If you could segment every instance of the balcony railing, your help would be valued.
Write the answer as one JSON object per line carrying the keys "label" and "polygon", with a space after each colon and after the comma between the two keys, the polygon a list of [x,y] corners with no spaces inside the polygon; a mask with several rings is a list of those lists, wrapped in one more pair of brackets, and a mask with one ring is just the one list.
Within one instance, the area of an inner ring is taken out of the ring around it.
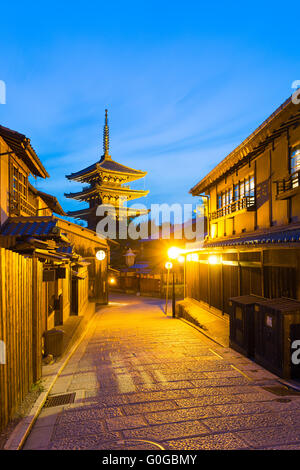
{"label": "balcony railing", "polygon": [[217,219],[231,214],[244,209],[249,210],[254,210],[256,205],[255,200],[255,196],[246,196],[225,206],[213,212],[212,212],[210,216],[211,220]]}
{"label": "balcony railing", "polygon": [[295,171],[297,172],[292,173],[289,177],[281,180],[276,181],[276,186],[277,196],[279,196],[282,194],[292,190],[296,188],[300,187],[300,171]]}
{"label": "balcony railing", "polygon": [[24,213],[29,216],[36,216],[37,214],[37,208],[28,202],[24,196],[20,195],[10,194],[9,197],[10,213],[17,216],[23,215],[21,214]]}

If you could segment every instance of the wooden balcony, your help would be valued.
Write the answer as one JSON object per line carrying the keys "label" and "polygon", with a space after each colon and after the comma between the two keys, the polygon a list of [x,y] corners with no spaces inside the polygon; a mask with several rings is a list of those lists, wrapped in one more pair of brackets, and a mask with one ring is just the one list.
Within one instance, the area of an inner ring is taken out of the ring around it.
{"label": "wooden balcony", "polygon": [[255,196],[246,196],[223,207],[215,211],[210,214],[210,219],[213,220],[228,216],[242,210],[248,211],[252,211],[255,210],[256,206]]}
{"label": "wooden balcony", "polygon": [[280,200],[288,199],[290,197],[300,192],[300,171],[298,171],[293,173],[288,177],[284,179],[276,181],[276,198]]}
{"label": "wooden balcony", "polygon": [[10,215],[14,215],[18,216],[26,214],[26,215],[31,216],[36,216],[37,214],[37,208],[28,202],[22,195],[19,194],[17,195],[9,193],[9,199]]}

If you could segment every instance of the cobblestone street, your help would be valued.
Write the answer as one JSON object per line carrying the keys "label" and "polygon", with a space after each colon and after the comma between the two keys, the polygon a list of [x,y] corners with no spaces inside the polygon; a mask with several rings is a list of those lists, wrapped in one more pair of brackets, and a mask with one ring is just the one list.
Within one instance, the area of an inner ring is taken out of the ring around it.
{"label": "cobblestone street", "polygon": [[51,396],[76,392],[74,404],[44,408],[34,426],[24,448],[31,449],[172,449],[178,450],[201,449],[300,449],[300,396],[292,395],[283,398],[265,389],[279,384],[276,377],[251,361],[232,350],[221,347],[181,320],[165,316],[162,309],[163,301],[129,296],[113,296],[109,306],[99,309],[89,326],[86,335],[61,374],[51,392]]}

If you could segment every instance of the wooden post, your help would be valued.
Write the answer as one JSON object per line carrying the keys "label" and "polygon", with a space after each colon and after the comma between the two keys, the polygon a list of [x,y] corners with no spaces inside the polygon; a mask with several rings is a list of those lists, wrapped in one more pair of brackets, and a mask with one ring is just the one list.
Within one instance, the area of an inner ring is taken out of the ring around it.
{"label": "wooden post", "polygon": [[170,270],[168,267],[167,272],[167,279],[166,294],[166,298],[165,313],[167,316],[168,300],[168,295],[169,279],[169,274]]}

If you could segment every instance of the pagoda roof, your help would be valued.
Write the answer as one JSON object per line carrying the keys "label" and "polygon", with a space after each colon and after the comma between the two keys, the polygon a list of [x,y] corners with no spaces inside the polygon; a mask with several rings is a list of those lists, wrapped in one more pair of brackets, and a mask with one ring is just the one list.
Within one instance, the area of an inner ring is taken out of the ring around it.
{"label": "pagoda roof", "polygon": [[140,170],[136,170],[121,164],[115,161],[110,158],[103,156],[100,161],[93,164],[86,168],[79,171],[66,176],[70,180],[81,181],[86,178],[90,178],[94,174],[96,174],[101,172],[118,174],[122,174],[130,176],[134,176],[134,179],[138,179],[143,177],[148,173]]}
{"label": "pagoda roof", "polygon": [[129,188],[118,186],[120,187],[100,185],[96,185],[91,187],[88,187],[79,192],[73,193],[64,193],[65,197],[69,198],[80,199],[87,199],[91,196],[95,194],[111,193],[125,196],[128,195],[133,196],[134,198],[146,196],[150,192],[147,190],[134,190]]}
{"label": "pagoda roof", "polygon": [[[150,211],[150,209],[138,209],[127,207],[118,207],[118,206],[114,209],[117,211],[118,215],[123,215],[129,217],[134,217],[143,215],[147,215]],[[90,216],[91,212],[91,208],[87,207],[88,208],[67,212],[68,216],[76,218],[87,218]]]}

